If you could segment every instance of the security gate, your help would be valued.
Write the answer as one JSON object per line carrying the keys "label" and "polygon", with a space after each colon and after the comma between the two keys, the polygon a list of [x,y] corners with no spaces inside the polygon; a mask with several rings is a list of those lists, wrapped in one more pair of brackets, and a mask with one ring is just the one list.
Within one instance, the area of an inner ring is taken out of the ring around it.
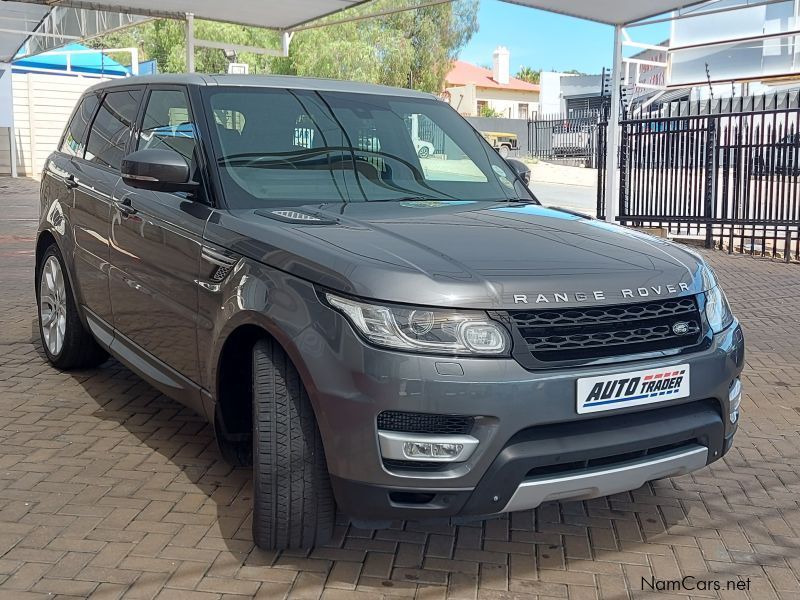
{"label": "security gate", "polygon": [[[619,220],[621,224],[667,228],[673,236],[697,239],[707,247],[800,261],[800,133],[798,129],[800,98],[797,92],[778,95],[727,99],[714,102],[680,102],[669,105],[654,116],[626,116],[621,120]],[[604,214],[603,179],[599,174],[598,215]],[[604,128],[601,123],[600,145],[604,146]]]}

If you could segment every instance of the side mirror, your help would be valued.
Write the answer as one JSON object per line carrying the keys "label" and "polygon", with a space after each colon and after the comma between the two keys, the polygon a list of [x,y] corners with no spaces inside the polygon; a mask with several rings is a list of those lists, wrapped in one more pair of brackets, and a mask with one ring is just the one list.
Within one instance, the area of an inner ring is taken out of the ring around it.
{"label": "side mirror", "polygon": [[191,191],[197,188],[198,184],[190,180],[190,168],[185,158],[173,150],[150,148],[136,151],[128,155],[122,160],[121,169],[121,175],[124,182],[130,186],[148,190],[166,192]]}
{"label": "side mirror", "polygon": [[531,177],[531,171],[529,167],[523,162],[517,159],[509,158],[505,160],[527,185],[531,184],[530,183]]}

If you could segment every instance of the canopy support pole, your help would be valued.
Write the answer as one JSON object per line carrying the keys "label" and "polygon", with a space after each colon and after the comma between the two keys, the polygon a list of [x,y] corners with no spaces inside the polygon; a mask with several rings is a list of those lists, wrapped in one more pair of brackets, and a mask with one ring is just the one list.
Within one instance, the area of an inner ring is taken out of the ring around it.
{"label": "canopy support pole", "polygon": [[619,192],[620,188],[619,173],[618,149],[620,136],[621,98],[622,52],[622,39],[623,29],[622,25],[616,25],[614,35],[614,46],[613,63],[611,77],[611,85],[610,108],[607,130],[606,164],[605,213],[606,222],[615,223],[619,214]]}
{"label": "canopy support pole", "polygon": [[186,21],[186,68],[188,73],[195,73],[195,43],[194,20],[194,13],[186,13],[185,17]]}

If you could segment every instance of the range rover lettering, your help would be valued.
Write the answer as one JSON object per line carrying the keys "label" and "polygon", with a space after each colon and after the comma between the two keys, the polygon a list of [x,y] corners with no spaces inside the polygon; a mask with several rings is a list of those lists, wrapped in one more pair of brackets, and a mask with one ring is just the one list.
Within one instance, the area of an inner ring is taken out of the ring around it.
{"label": "range rover lettering", "polygon": [[42,345],[52,365],[63,370],[100,366],[110,354],[165,394],[198,412],[213,425],[222,455],[236,465],[253,466],[253,540],[263,548],[308,548],[330,537],[337,510],[363,526],[377,527],[396,519],[480,519],[561,499],[583,499],[635,489],[649,481],[695,471],[725,455],[738,425],[744,338],[711,269],[698,254],[667,241],[570,212],[542,207],[528,188],[524,163],[505,159],[448,105],[425,93],[357,83],[286,77],[184,75],[136,77],[99,84],[85,92],[43,174],[35,279]]}

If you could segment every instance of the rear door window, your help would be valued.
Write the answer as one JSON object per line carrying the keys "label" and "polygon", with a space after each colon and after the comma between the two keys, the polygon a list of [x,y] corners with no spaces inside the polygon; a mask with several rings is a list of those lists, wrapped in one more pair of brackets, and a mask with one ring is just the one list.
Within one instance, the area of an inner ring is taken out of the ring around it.
{"label": "rear door window", "polygon": [[90,94],[82,99],[72,119],[67,127],[59,150],[63,153],[73,156],[83,157],[86,144],[86,140],[89,124],[97,108],[99,101],[98,97],[94,94]]}
{"label": "rear door window", "polygon": [[128,143],[142,97],[142,89],[133,89],[110,92],[106,94],[94,120],[86,148],[85,158],[90,161],[118,171]]}

